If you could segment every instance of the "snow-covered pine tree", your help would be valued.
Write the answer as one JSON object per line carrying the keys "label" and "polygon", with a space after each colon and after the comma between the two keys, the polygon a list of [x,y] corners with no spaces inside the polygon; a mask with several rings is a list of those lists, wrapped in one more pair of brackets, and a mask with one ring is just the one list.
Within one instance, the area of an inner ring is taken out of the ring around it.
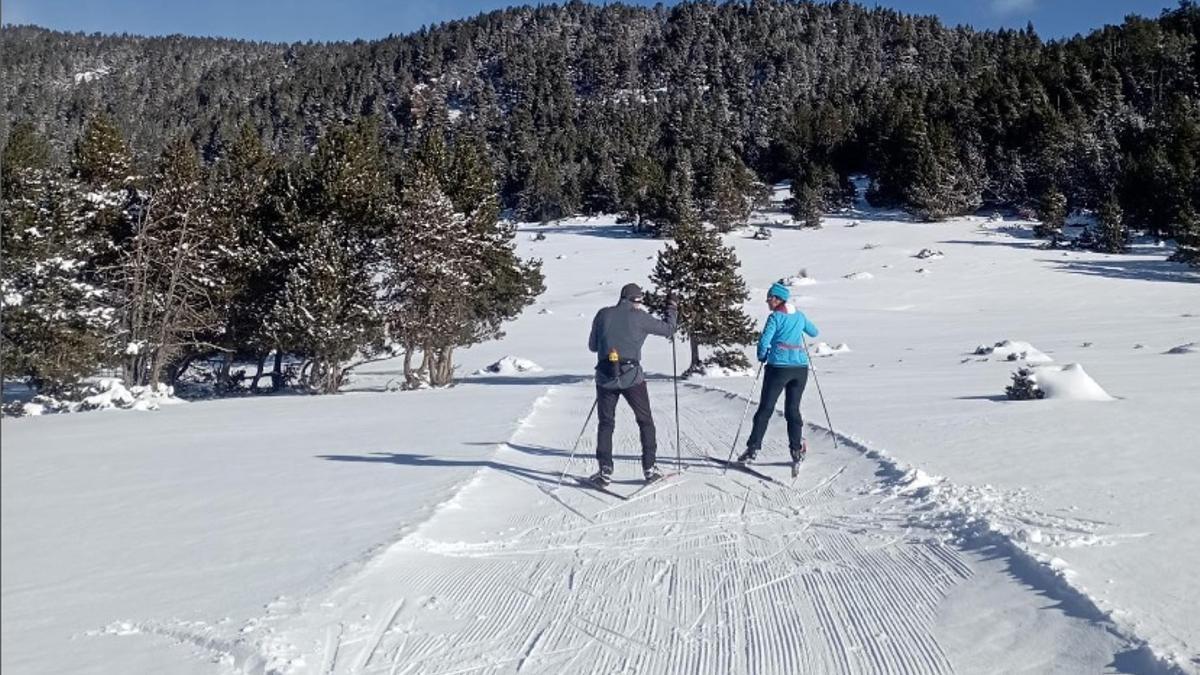
{"label": "snow-covered pine tree", "polygon": [[1189,263],[1200,268],[1200,217],[1189,205],[1181,209],[1177,217],[1176,232],[1175,240],[1177,245],[1176,251],[1171,258],[1176,261]]}
{"label": "snow-covered pine tree", "polygon": [[[690,341],[690,362],[683,376],[700,372],[707,363],[728,367],[748,367],[749,363],[739,348],[753,341],[753,320],[742,310],[742,303],[749,298],[744,282],[738,273],[739,263],[732,248],[723,244],[719,234],[698,224],[695,220],[686,220],[675,225],[675,240],[660,250],[651,279],[655,290],[647,296],[647,302],[653,307],[662,307],[669,292],[678,297],[679,313],[679,329]],[[707,359],[701,359],[701,346],[718,350]]]}
{"label": "snow-covered pine tree", "polygon": [[219,305],[223,328],[216,342],[222,347],[222,361],[218,376],[218,386],[229,389],[237,384],[230,380],[230,367],[235,356],[239,354],[255,359],[258,365],[254,386],[262,373],[265,358],[275,346],[265,328],[266,317],[282,291],[287,273],[284,246],[280,235],[284,220],[270,206],[268,194],[278,162],[264,147],[256,130],[248,124],[242,126],[234,139],[225,145],[215,167],[214,206],[218,220],[231,236],[222,246],[222,275],[227,283]]}
{"label": "snow-covered pine tree", "polygon": [[619,198],[621,215],[631,221],[635,232],[642,233],[650,230],[648,221],[661,211],[661,204],[666,191],[666,176],[661,164],[652,157],[644,155],[635,155],[624,163],[619,179]]}
{"label": "snow-covered pine tree", "polygon": [[369,118],[331,130],[322,138],[312,159],[299,175],[295,191],[289,189],[286,173],[275,178],[270,194],[271,210],[289,221],[291,243],[281,238],[281,248],[290,253],[287,264],[288,272],[266,326],[276,348],[302,358],[300,385],[321,393],[337,393],[351,369],[376,356],[383,346],[383,318],[378,307],[373,276],[380,258],[377,242],[386,235],[396,216],[396,194],[385,174],[376,122]]}
{"label": "snow-covered pine tree", "polygon": [[588,171],[582,176],[583,184],[583,208],[586,213],[592,214],[617,212],[620,207],[620,172],[607,143],[597,141],[596,146],[592,151],[595,156]]}
{"label": "snow-covered pine tree", "polygon": [[791,196],[788,201],[788,210],[793,219],[801,223],[801,227],[817,229],[821,227],[821,216],[826,209],[827,179],[833,177],[836,182],[836,177],[827,167],[809,165],[800,169],[793,178],[791,185]]}
{"label": "snow-covered pine tree", "polygon": [[1037,384],[1032,370],[1027,368],[1021,368],[1012,374],[1012,383],[1006,387],[1006,395],[1011,400],[1033,400],[1045,398],[1045,393]]}
{"label": "snow-covered pine tree", "polygon": [[1035,236],[1047,238],[1056,243],[1060,240],[1067,213],[1066,212],[1067,203],[1066,198],[1057,186],[1051,185],[1042,195],[1038,204],[1038,216],[1040,221],[1034,228]]}
{"label": "snow-covered pine tree", "polygon": [[119,271],[121,332],[125,358],[124,365],[126,379],[130,384],[155,386],[173,382],[194,357],[215,347],[211,340],[222,330],[217,301],[224,289],[222,244],[229,239],[217,220],[205,186],[206,178],[193,146],[184,138],[173,141],[161,155],[149,194],[134,225],[133,233],[122,245]]}
{"label": "snow-covered pine tree", "polygon": [[93,374],[110,357],[109,340],[113,327],[113,312],[108,294],[95,276],[98,253],[106,248],[105,232],[89,229],[81,186],[70,178],[60,178],[50,163],[48,146],[31,124],[21,123],[12,129],[0,163],[0,191],[5,197],[0,203],[0,246],[5,260],[0,272],[0,296],[3,315],[0,324],[0,366],[6,377],[25,378],[41,393],[53,395],[68,394],[83,377]]}
{"label": "snow-covered pine tree", "polygon": [[707,214],[708,219],[718,232],[728,232],[737,227],[745,225],[751,213],[755,183],[753,176],[738,157],[723,154],[711,171],[711,176],[708,181]]}
{"label": "snow-covered pine tree", "polygon": [[[439,138],[426,138],[406,167],[398,217],[384,238],[382,303],[392,337],[405,347],[405,386],[445,386],[453,381],[455,349],[499,336],[502,323],[515,317],[543,289],[539,263],[518,260],[511,244],[515,233],[512,224],[497,221],[499,206],[495,182],[487,159],[487,146],[478,138],[464,136],[457,139],[448,157],[435,150],[442,145]],[[419,365],[413,365],[418,351],[422,359]]]}
{"label": "snow-covered pine tree", "polygon": [[107,114],[98,113],[89,118],[83,133],[75,147],[72,166],[74,175],[84,183],[93,186],[119,187],[129,183],[133,178],[131,154],[116,125]]}
{"label": "snow-covered pine tree", "polygon": [[[469,233],[466,216],[455,211],[453,203],[441,188],[435,167],[417,160],[406,171],[397,219],[383,239],[382,250],[384,254],[381,301],[391,337],[405,348],[405,387],[412,388],[425,383],[443,387],[451,381],[453,374],[453,351],[462,328],[470,322],[471,274],[467,252],[481,243]],[[419,351],[422,358],[420,365],[414,368],[413,361]]]}
{"label": "snow-covered pine tree", "polygon": [[937,122],[929,125],[926,137],[916,148],[917,161],[911,183],[905,186],[904,192],[910,211],[923,220],[934,221],[971,212],[982,204],[983,162],[972,142],[956,138],[949,124]]}
{"label": "snow-covered pine tree", "polygon": [[464,328],[457,346],[465,347],[486,340],[502,337],[501,324],[514,318],[544,290],[540,260],[525,261],[516,256],[514,245],[515,227],[511,222],[499,220],[500,207],[497,182],[488,157],[490,153],[485,141],[476,136],[464,134],[457,137],[451,148],[449,168],[444,182],[447,194],[457,213],[465,214],[468,237],[465,242],[479,244],[467,250],[468,258],[475,257],[468,265],[474,292],[470,294],[470,321]]}
{"label": "snow-covered pine tree", "polygon": [[1098,223],[1097,240],[1095,246],[1096,250],[1109,253],[1121,253],[1127,251],[1129,233],[1124,221],[1124,215],[1118,198],[1115,193],[1111,193],[1101,204],[1098,213]]}
{"label": "snow-covered pine tree", "polygon": [[665,193],[659,205],[660,209],[654,218],[653,234],[658,237],[673,238],[675,229],[699,223],[699,215],[696,208],[693,193],[695,181],[690,158],[686,152],[679,152],[674,159],[668,172]]}
{"label": "snow-covered pine tree", "polygon": [[[122,246],[131,236],[146,194],[139,190],[144,179],[134,173],[132,154],[121,134],[109,117],[97,113],[89,118],[82,135],[74,147],[70,174],[83,188],[84,209],[81,215],[87,222],[88,229],[113,241],[116,245],[100,255],[100,265],[110,273],[120,267],[119,255]],[[113,277],[107,282],[114,291],[121,283]],[[125,345],[116,345],[122,350]]]}
{"label": "snow-covered pine tree", "polygon": [[349,225],[331,214],[325,218],[302,221],[292,225],[301,243],[289,265],[288,274],[278,299],[267,317],[266,327],[279,348],[303,360],[299,375],[299,383],[311,391],[328,394],[337,393],[351,369],[360,361],[372,355],[381,342],[381,317],[376,306],[376,294],[371,268],[365,261],[369,258],[368,244],[362,239],[346,237],[344,231]]}

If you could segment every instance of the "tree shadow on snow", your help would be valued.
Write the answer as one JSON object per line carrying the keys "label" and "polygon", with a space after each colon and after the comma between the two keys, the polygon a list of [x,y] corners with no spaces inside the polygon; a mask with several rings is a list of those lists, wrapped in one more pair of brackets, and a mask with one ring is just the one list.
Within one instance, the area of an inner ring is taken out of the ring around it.
{"label": "tree shadow on snow", "polygon": [[[417,467],[461,467],[488,468],[507,473],[535,484],[558,484],[562,475],[562,468],[551,471],[540,470],[487,458],[483,459],[457,459],[414,453],[374,452],[361,455],[316,455],[317,458],[329,461],[387,464]],[[521,453],[544,457],[551,456],[560,457],[565,461],[570,455],[570,449],[553,448],[509,443],[471,442],[466,445],[498,446],[502,445]],[[613,454],[616,462],[631,462],[634,474],[640,475],[640,453],[636,454]],[[684,457],[683,464],[689,466],[709,466],[705,461]],[[584,452],[576,452],[576,458],[587,460],[595,457],[591,450]],[[665,464],[674,465],[676,458],[664,456],[660,451],[659,460]],[[616,480],[615,483],[635,483],[640,485],[643,481],[639,480]],[[626,473],[625,468],[617,464],[617,474]]]}
{"label": "tree shadow on snow", "polygon": [[1074,261],[1048,260],[1039,261],[1053,263],[1058,270],[1076,274],[1111,278],[1183,283],[1200,283],[1200,273],[1184,264],[1163,260],[1132,260],[1116,258],[1108,260]]}
{"label": "tree shadow on snow", "polygon": [[559,474],[504,463],[486,459],[482,460],[457,460],[421,454],[407,453],[376,452],[363,455],[319,455],[315,457],[331,461],[386,464],[419,467],[461,467],[490,468],[508,473],[531,482],[552,484],[558,482]]}
{"label": "tree shadow on snow", "polygon": [[517,234],[533,234],[542,233],[547,235],[564,234],[605,238],[612,239],[648,239],[648,235],[634,232],[631,224],[614,224],[609,221],[603,221],[603,223],[562,225],[561,224],[531,225],[522,226],[517,228]]}
{"label": "tree shadow on snow", "polygon": [[1005,247],[1021,249],[1041,249],[1041,242],[1030,239],[1002,239],[1000,240],[983,241],[975,240],[945,240],[937,242],[938,244],[951,245],[962,245],[992,247]]}
{"label": "tree shadow on snow", "polygon": [[[585,374],[574,374],[540,375],[535,374],[521,375],[473,375],[456,379],[454,384],[501,385],[532,385],[543,386],[575,384],[594,381],[594,374],[590,372]],[[648,381],[657,382],[668,381],[672,379],[670,375],[658,373],[645,373],[644,377]]]}
{"label": "tree shadow on snow", "polygon": [[499,385],[530,385],[545,386],[574,384],[590,380],[594,377],[590,373],[585,375],[579,374],[539,375],[535,374],[523,375],[474,375],[459,378],[455,380],[455,384]]}

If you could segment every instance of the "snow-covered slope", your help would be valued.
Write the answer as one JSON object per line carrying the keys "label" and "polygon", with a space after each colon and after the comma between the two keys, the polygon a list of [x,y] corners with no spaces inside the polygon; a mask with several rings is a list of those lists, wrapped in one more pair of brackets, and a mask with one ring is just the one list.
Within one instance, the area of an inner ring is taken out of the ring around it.
{"label": "snow-covered slope", "polygon": [[[812,279],[792,292],[827,344],[853,347],[814,361],[839,443],[835,449],[813,382],[804,399],[813,455],[794,486],[775,486],[710,466],[698,454],[728,454],[752,377],[706,378],[681,386],[683,477],[628,504],[569,486],[552,491],[589,408],[592,358],[585,346],[591,315],[629,281],[645,282],[660,242],[631,237],[606,217],[521,227],[519,251],[545,259],[548,291],[497,341],[464,352],[459,372],[472,373],[508,357],[533,360],[543,369],[468,375],[451,390],[383,393],[397,364],[373,364],[339,397],[271,397],[185,404],[149,413],[97,413],[3,421],[3,667],[6,672],[900,672],[1146,672],[1200,669],[1200,623],[1192,608],[1200,587],[1188,570],[1200,566],[1200,457],[1193,448],[1200,433],[1200,361],[1195,350],[1173,349],[1200,340],[1200,285],[1153,246],[1122,256],[1041,250],[1012,223],[966,218],[940,224],[916,224],[864,211],[827,219],[820,232],[778,228],[767,242],[731,234],[753,296],[747,308],[761,318],[766,287],[781,276]],[[1003,392],[1017,367],[1040,363],[1056,371],[1076,362],[1112,400],[1006,401]],[[663,458],[675,456],[670,343],[654,339],[645,350]],[[618,479],[634,479],[636,446],[632,420],[621,410]],[[765,462],[782,460],[782,419],[769,431]],[[588,471],[594,419],[570,472]],[[1035,348],[977,355],[976,346],[1006,342]],[[787,468],[768,465],[762,470],[783,478]]]}

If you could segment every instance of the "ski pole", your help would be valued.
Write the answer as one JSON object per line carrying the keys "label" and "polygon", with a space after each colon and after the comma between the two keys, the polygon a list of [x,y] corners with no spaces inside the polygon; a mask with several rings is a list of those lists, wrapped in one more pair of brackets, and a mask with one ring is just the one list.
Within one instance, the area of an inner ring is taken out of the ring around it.
{"label": "ski pole", "polygon": [[579,445],[585,433],[598,404],[598,398],[595,399],[578,437],[574,444],[569,458],[561,474],[556,487],[560,487],[565,479],[565,476],[576,453]]}
{"label": "ski pole", "polygon": [[832,437],[835,449],[838,448],[837,436],[834,430],[824,398],[820,387],[816,369],[812,358],[809,352],[806,336],[801,335],[806,355],[809,361],[809,368],[812,374],[827,421],[831,437]]}
{"label": "ski pole", "polygon": [[[750,391],[747,397],[747,403],[744,409],[743,414],[739,422],[727,461],[731,462],[732,458],[737,446],[738,439],[753,399],[753,394],[763,370],[763,364],[760,363],[753,383]],[[723,474],[728,470],[727,464],[721,473]]]}
{"label": "ski pole", "polygon": [[682,471],[679,414],[678,379],[678,375],[675,332],[673,330],[671,338],[673,369],[674,402],[675,410],[676,444],[677,457],[677,471]]}

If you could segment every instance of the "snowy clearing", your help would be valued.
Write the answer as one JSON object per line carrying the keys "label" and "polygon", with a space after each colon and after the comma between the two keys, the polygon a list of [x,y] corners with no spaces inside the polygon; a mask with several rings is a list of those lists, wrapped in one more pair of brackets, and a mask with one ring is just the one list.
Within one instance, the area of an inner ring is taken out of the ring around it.
{"label": "snowy clearing", "polygon": [[[1191,672],[1200,670],[1200,621],[1192,608],[1200,588],[1188,570],[1200,564],[1200,455],[1199,380],[1186,349],[1200,330],[1198,278],[1150,245],[1125,256],[1040,250],[1009,223],[969,217],[935,225],[896,221],[854,211],[813,232],[776,226],[768,242],[731,235],[753,296],[746,307],[760,321],[766,313],[760,290],[806,266],[805,278],[825,280],[794,297],[828,344],[854,348],[814,362],[839,442],[835,449],[812,381],[803,401],[811,452],[795,485],[788,485],[782,418],[772,421],[759,468],[783,486],[717,467],[698,455],[727,456],[753,378],[706,377],[680,384],[682,474],[626,502],[573,486],[554,488],[564,467],[579,475],[592,469],[594,419],[572,464],[565,462],[590,406],[593,357],[584,348],[592,315],[627,281],[644,282],[661,242],[629,237],[609,218],[577,218],[521,232],[546,231],[543,241],[519,236],[518,251],[544,259],[547,291],[499,340],[462,353],[459,373],[513,366],[464,378],[449,390],[386,392],[400,364],[373,363],[355,376],[354,392],[335,397],[273,396],[198,402],[145,413],[51,416],[3,421],[3,670],[22,673],[881,672]],[[999,393],[1016,368],[1039,354],[1060,364],[1080,363],[1115,401],[1009,402]],[[644,349],[663,465],[675,459],[670,342],[652,338]],[[618,410],[616,491],[636,489],[636,428],[624,404]],[[912,274],[912,255],[923,249],[945,252],[934,276]],[[969,345],[1012,335],[1025,343],[975,356]],[[520,369],[510,355],[532,356],[542,370]],[[869,268],[871,284],[846,278]]]}

